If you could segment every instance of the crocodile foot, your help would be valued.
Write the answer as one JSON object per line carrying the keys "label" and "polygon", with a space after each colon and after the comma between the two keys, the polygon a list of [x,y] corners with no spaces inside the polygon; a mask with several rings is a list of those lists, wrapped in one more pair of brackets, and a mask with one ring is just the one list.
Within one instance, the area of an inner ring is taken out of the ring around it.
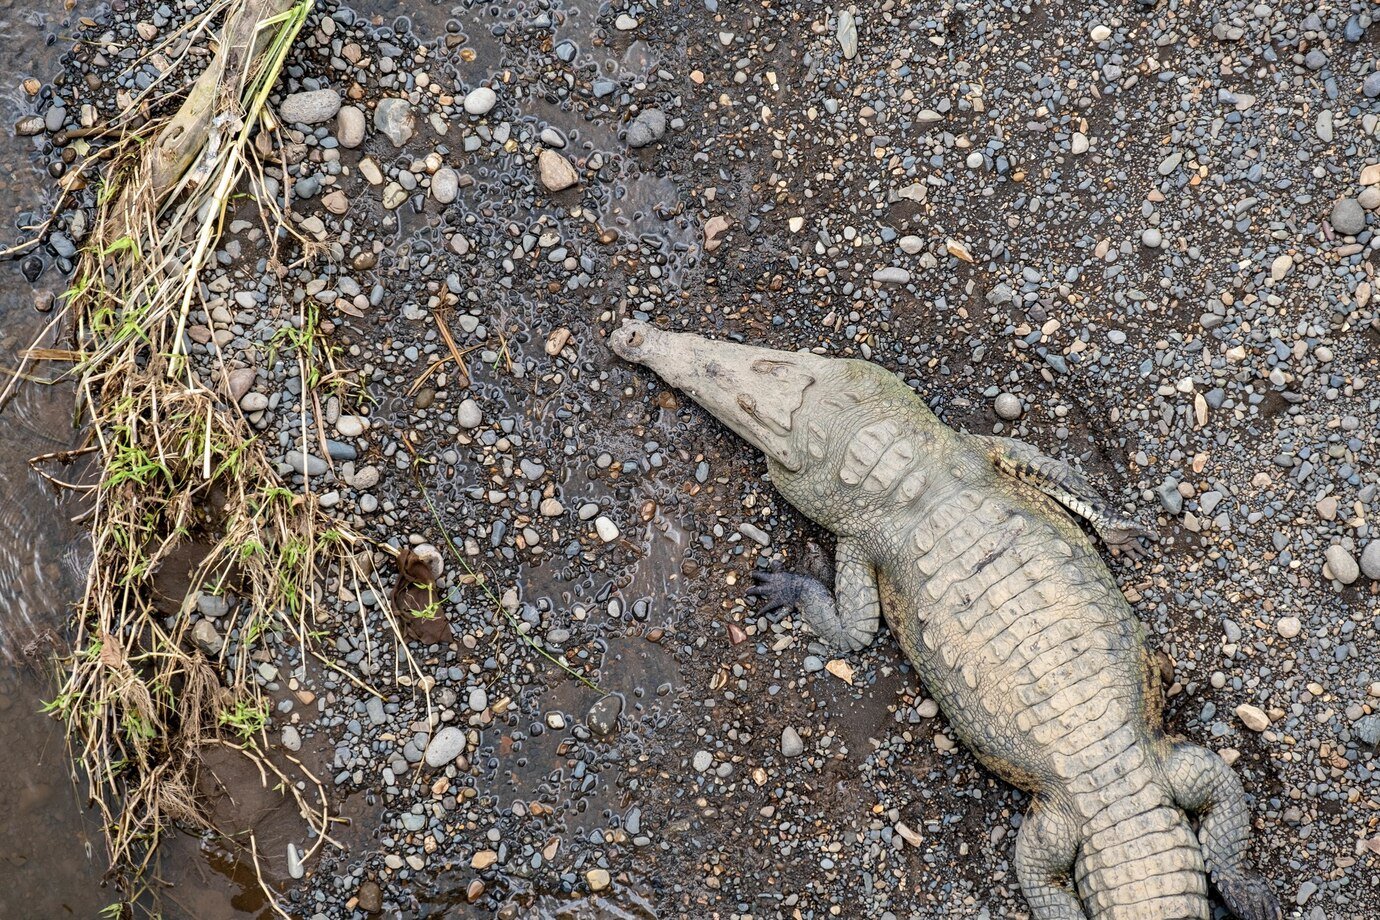
{"label": "crocodile foot", "polygon": [[798,609],[806,589],[818,584],[816,580],[807,576],[781,571],[769,571],[755,570],[751,573],[753,584],[745,594],[758,602],[756,610],[774,623],[779,621],[785,613],[792,609]]}
{"label": "crocodile foot", "polygon": [[1159,533],[1134,521],[1128,521],[1124,524],[1110,525],[1097,528],[1098,534],[1108,547],[1116,549],[1133,560],[1141,560],[1149,557],[1150,551],[1142,541],[1146,541],[1152,546],[1156,544],[1159,538]]}
{"label": "crocodile foot", "polygon": [[1213,881],[1225,905],[1232,914],[1241,920],[1282,920],[1283,915],[1277,896],[1266,879],[1256,872],[1248,870],[1239,870],[1229,875],[1220,872],[1214,874]]}

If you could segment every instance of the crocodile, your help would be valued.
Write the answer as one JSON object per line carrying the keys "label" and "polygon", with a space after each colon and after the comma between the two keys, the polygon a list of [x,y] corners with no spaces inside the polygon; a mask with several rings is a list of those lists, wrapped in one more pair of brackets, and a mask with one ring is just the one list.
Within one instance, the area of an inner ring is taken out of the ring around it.
{"label": "crocodile", "polygon": [[761,348],[628,322],[610,334],[610,346],[619,357],[652,370],[765,455],[771,481],[783,498],[836,537],[833,592],[809,575],[759,569],[748,592],[767,614],[793,608],[823,642],[847,654],[873,642],[883,618],[957,736],[987,768],[1033,797],[1015,841],[1013,866],[1034,920],[1205,920],[1212,916],[1208,882],[1231,913],[1243,920],[1280,920],[1279,900],[1248,858],[1250,814],[1241,781],[1219,755],[1163,731],[1160,673],[1140,623],[1074,512],[1108,545],[1135,552],[1152,533],[1102,499],[1079,471],[1020,440],[961,432],[946,426],[900,378],[874,362]]}

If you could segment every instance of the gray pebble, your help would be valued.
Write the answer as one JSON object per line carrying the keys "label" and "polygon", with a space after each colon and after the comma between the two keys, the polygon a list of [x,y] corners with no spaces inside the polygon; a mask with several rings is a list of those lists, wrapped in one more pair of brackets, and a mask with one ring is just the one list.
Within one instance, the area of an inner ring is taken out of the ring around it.
{"label": "gray pebble", "polygon": [[647,146],[661,139],[666,132],[667,122],[665,114],[658,109],[651,108],[643,110],[629,125],[625,136],[630,147],[639,148]]}
{"label": "gray pebble", "polygon": [[1366,577],[1373,580],[1380,580],[1380,539],[1372,539],[1362,552],[1360,560],[1360,568]]}
{"label": "gray pebble", "polygon": [[1354,557],[1345,548],[1338,544],[1332,544],[1325,552],[1325,559],[1333,577],[1344,585],[1349,585],[1356,581],[1360,574],[1360,570]]}
{"label": "gray pebble", "polygon": [[414,136],[416,124],[416,119],[410,104],[406,99],[392,97],[379,100],[374,115],[374,123],[375,129],[385,134],[396,147],[402,147]]}
{"label": "gray pebble", "polygon": [[425,749],[424,759],[427,766],[435,768],[443,766],[455,760],[466,748],[466,736],[460,728],[453,726],[446,726],[437,732]]}
{"label": "gray pebble", "polygon": [[324,122],[337,115],[341,107],[341,98],[337,91],[330,89],[323,89],[291,94],[286,97],[279,108],[279,115],[284,123],[312,125]]}
{"label": "gray pebble", "polygon": [[1335,203],[1331,211],[1329,220],[1336,232],[1344,235],[1351,236],[1361,233],[1365,227],[1365,211],[1357,200],[1353,198],[1342,198]]}

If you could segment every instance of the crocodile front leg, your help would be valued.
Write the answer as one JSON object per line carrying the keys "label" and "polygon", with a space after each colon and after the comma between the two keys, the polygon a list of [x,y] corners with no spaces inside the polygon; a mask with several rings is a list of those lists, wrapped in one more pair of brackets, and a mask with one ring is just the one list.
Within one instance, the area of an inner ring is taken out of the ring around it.
{"label": "crocodile front leg", "polygon": [[999,470],[1035,487],[1090,523],[1106,544],[1136,558],[1146,555],[1146,551],[1139,541],[1144,538],[1153,542],[1159,535],[1132,518],[1110,507],[1081,473],[1064,461],[1044,454],[1035,446],[1016,439],[991,436],[973,435],[981,441],[993,463]]}
{"label": "crocodile front leg", "polygon": [[1183,743],[1174,746],[1162,766],[1176,804],[1198,818],[1200,847],[1211,879],[1226,905],[1240,920],[1278,920],[1283,916],[1278,900],[1269,883],[1251,866],[1246,853],[1250,828],[1250,819],[1240,779],[1219,756],[1200,746]]}
{"label": "crocodile front leg", "polygon": [[1033,920],[1089,920],[1072,886],[1071,877],[1078,848],[1076,829],[1068,816],[1058,810],[1045,806],[1038,798],[1028,813],[1017,835],[1014,857],[1014,866],[1022,892],[1031,908]]}
{"label": "crocodile front leg", "polygon": [[857,541],[840,539],[836,550],[834,595],[817,579],[805,575],[783,572],[753,571],[754,584],[747,592],[748,596],[763,601],[758,611],[767,614],[793,606],[825,644],[838,651],[858,651],[870,645],[878,631],[881,606],[874,566]]}

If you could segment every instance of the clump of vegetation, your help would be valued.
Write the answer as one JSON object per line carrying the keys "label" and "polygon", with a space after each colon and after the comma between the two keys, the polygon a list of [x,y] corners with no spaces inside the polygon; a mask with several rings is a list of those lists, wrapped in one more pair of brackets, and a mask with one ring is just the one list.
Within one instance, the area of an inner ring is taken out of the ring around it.
{"label": "clump of vegetation", "polygon": [[[312,642],[328,624],[319,593],[329,584],[358,594],[372,584],[362,538],[330,522],[311,495],[286,489],[271,458],[229,396],[228,370],[218,365],[208,380],[187,353],[188,316],[201,306],[201,275],[213,262],[228,212],[245,188],[262,190],[266,158],[273,154],[277,128],[268,98],[313,0],[218,0],[178,34],[204,33],[221,22],[219,44],[211,64],[180,98],[141,98],[106,126],[108,145],[90,153],[66,187],[97,186],[95,217],[62,308],[73,332],[71,350],[37,349],[30,358],[70,360],[98,477],[89,489],[93,560],[84,594],[75,610],[73,653],[50,711],[64,722],[106,829],[112,869],[132,902],[161,833],[173,821],[208,827],[195,793],[199,750],[210,744],[227,745],[256,759],[261,773],[276,772],[321,841],[329,840],[325,793],[318,782],[313,802],[262,756],[270,708],[260,692],[251,655],[270,635],[292,641],[330,667]],[[315,317],[303,313],[273,347],[298,363],[306,400],[334,372]],[[191,612],[201,594],[237,598],[218,623],[226,638],[214,648],[193,636]],[[186,560],[190,575],[172,601],[154,580],[175,557]],[[277,203],[259,198],[258,213],[275,248],[283,230],[294,233]],[[149,116],[135,131],[130,112]]]}

